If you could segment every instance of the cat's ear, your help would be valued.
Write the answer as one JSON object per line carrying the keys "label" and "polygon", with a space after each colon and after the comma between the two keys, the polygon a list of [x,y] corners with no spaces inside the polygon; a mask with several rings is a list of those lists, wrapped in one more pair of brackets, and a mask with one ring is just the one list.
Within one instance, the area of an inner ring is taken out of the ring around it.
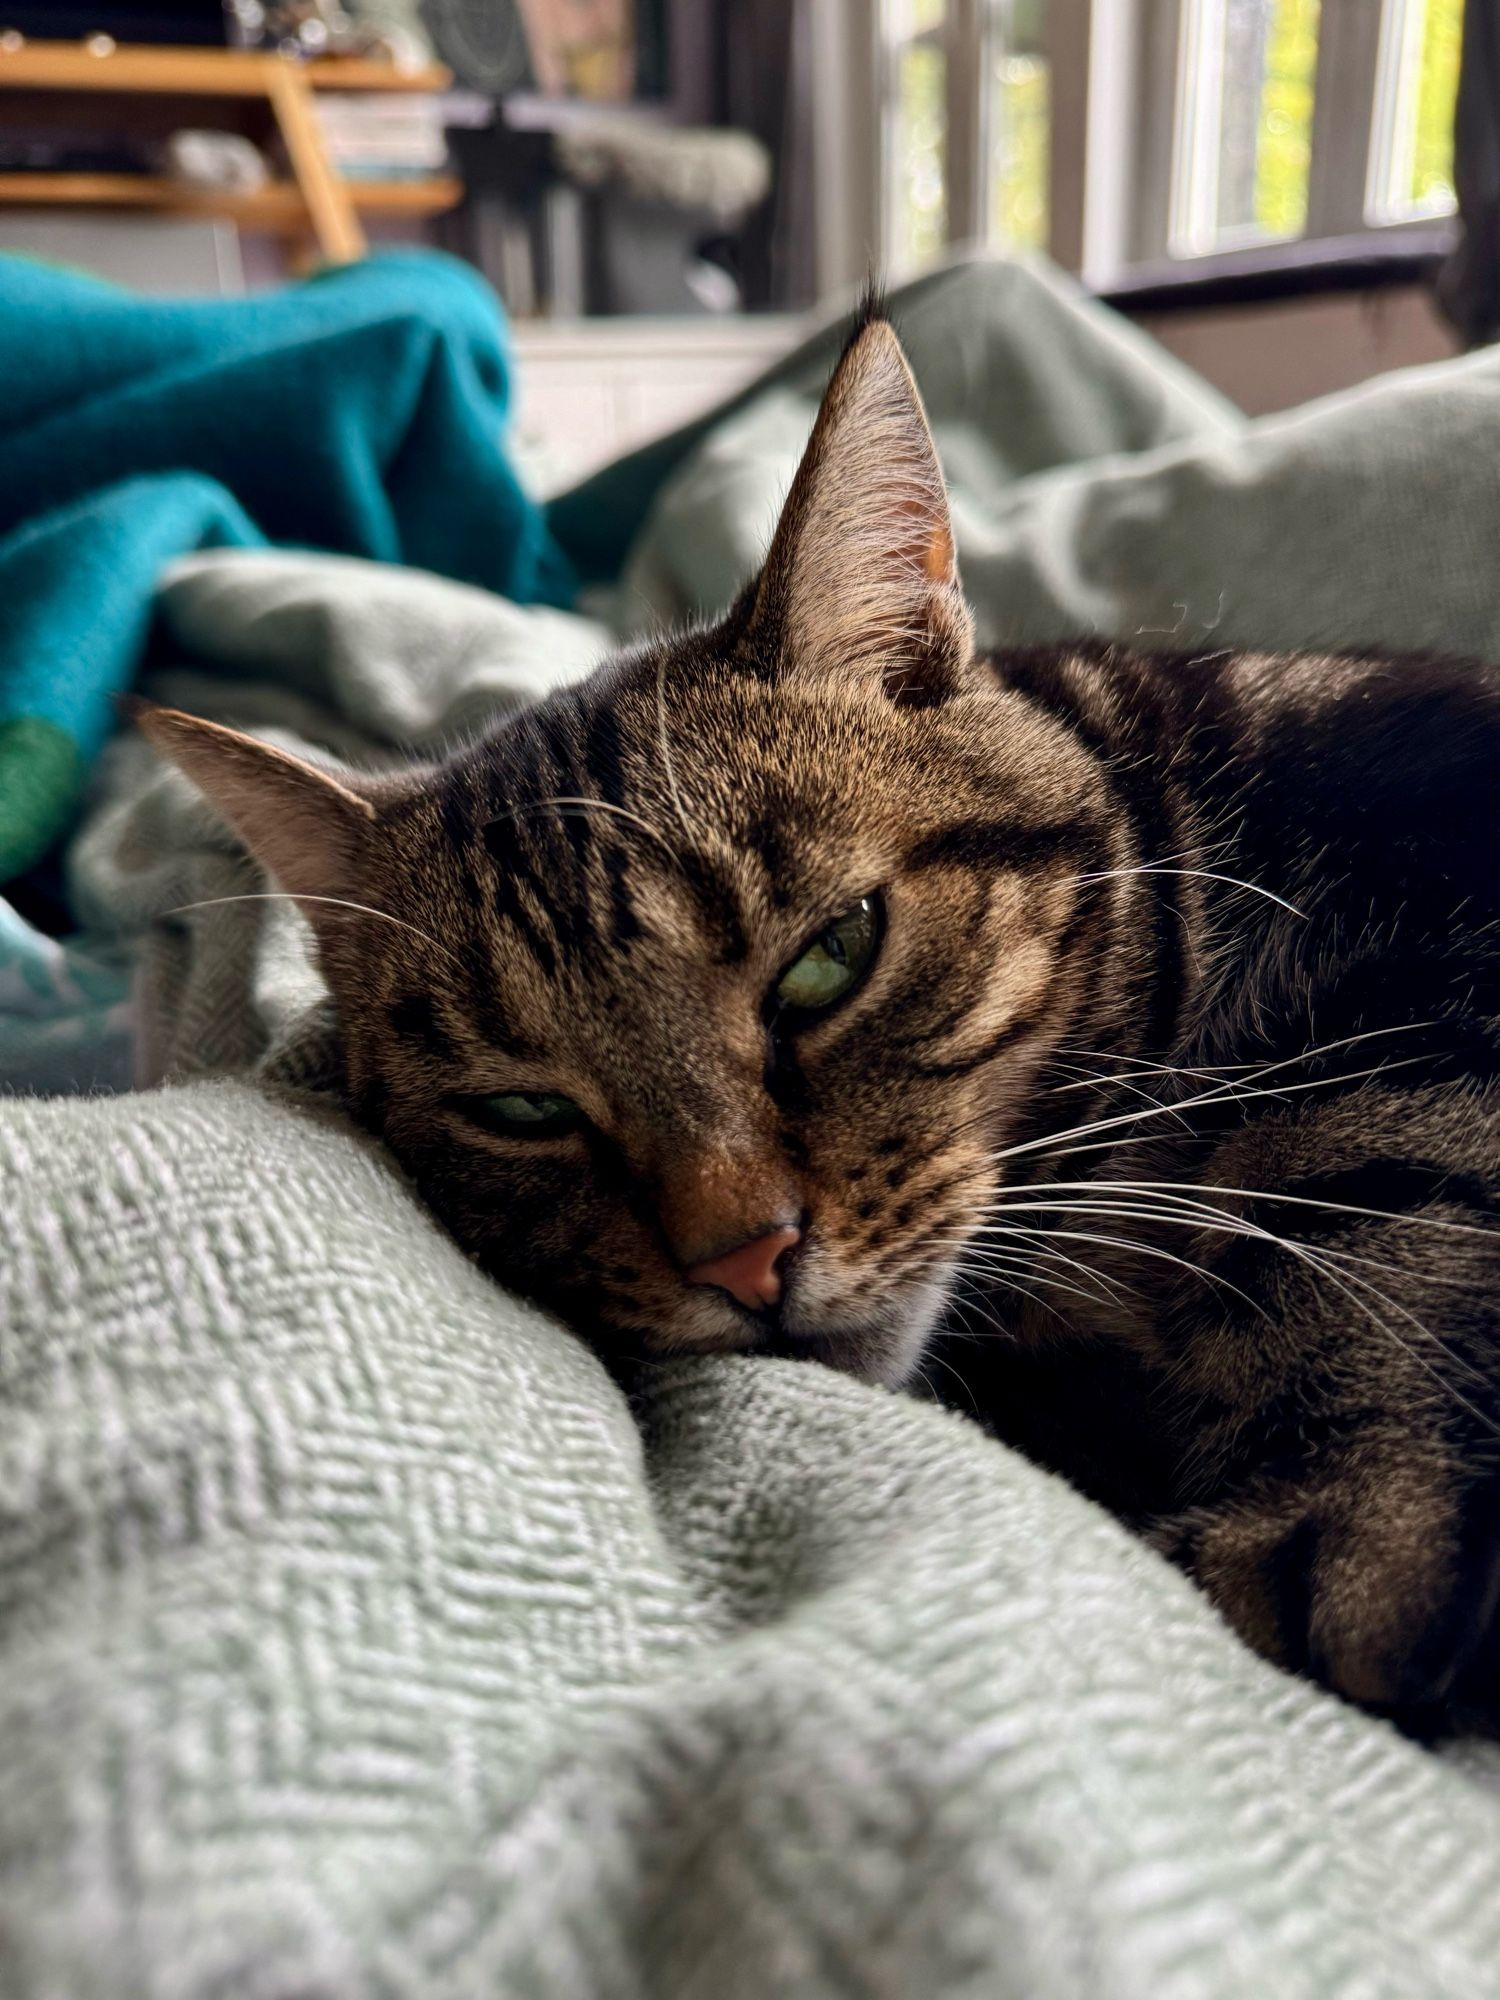
{"label": "cat's ear", "polygon": [[[365,796],[361,779],[336,776],[251,736],[169,708],[134,700],[128,705],[133,720],[156,750],[195,783],[279,886],[295,897],[359,899],[372,872],[377,832],[377,808],[373,797]],[[316,918],[317,908],[308,906],[305,913]]]}
{"label": "cat's ear", "polygon": [[874,317],[856,333],[832,377],[756,587],[744,640],[751,655],[781,671],[877,676],[894,699],[915,704],[939,702],[965,685],[973,659],[973,627],[959,582],[953,533],[942,474],[914,379],[890,323]]}

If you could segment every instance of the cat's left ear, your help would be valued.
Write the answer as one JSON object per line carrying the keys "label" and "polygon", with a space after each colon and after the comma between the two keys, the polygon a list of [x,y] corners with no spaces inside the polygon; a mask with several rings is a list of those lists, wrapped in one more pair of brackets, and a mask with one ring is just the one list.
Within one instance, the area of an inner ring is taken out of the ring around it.
{"label": "cat's left ear", "polygon": [[194,782],[281,888],[297,898],[316,929],[320,929],[331,900],[367,899],[378,858],[377,782],[326,771],[263,741],[197,717],[137,700],[128,704],[131,717],[156,750]]}
{"label": "cat's left ear", "polygon": [[959,691],[969,679],[974,657],[972,621],[959,584],[953,532],[942,474],[914,379],[891,325],[879,318],[867,321],[847,347],[826,392],[756,589],[744,642],[749,655],[773,671],[876,677],[895,701],[929,706]]}

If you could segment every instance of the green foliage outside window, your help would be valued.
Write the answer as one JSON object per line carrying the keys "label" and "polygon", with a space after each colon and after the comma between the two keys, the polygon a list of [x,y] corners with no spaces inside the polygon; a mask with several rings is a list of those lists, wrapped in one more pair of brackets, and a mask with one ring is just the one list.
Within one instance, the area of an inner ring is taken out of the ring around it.
{"label": "green foliage outside window", "polygon": [[1274,0],[1267,38],[1256,153],[1255,220],[1259,228],[1272,237],[1295,237],[1306,225],[1320,7],[1319,0]]}
{"label": "green foliage outside window", "polygon": [[1418,85],[1411,183],[1408,191],[1413,205],[1450,207],[1453,196],[1452,140],[1461,44],[1463,0],[1426,0],[1422,32],[1420,81]]}

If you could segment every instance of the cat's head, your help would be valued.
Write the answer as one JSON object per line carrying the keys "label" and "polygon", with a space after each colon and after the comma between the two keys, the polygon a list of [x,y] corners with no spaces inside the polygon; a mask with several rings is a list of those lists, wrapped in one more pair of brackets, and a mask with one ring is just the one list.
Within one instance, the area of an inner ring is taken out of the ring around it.
{"label": "cat's head", "polygon": [[455,1236],[492,1270],[609,1345],[661,1354],[771,1349],[817,1356],[870,1379],[897,1383],[913,1368],[999,1178],[995,1153],[1029,1118],[1039,1070],[1099,972],[1098,910],[1081,882],[1108,852],[1097,770],[1087,752],[975,658],[941,476],[915,387],[890,326],[868,321],[837,368],[762,571],[722,623],[626,653],[441,765],[394,779],[334,777],[238,734],[159,709],[142,718],[147,735],[198,783],[311,921],[342,1024],[351,1104],[386,1139]]}

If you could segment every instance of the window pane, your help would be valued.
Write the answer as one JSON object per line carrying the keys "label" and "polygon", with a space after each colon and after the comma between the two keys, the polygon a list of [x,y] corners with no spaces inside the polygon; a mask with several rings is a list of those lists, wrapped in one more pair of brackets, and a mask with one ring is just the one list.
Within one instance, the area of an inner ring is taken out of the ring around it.
{"label": "window pane", "polygon": [[947,67],[943,39],[947,0],[886,0],[886,27],[891,96],[887,135],[887,182],[889,193],[889,263],[898,271],[932,260],[942,251],[946,238],[945,169]]}
{"label": "window pane", "polygon": [[1372,223],[1396,222],[1450,212],[1455,204],[1452,176],[1453,125],[1461,44],[1463,0],[1385,0],[1367,212]]}
{"label": "window pane", "polygon": [[1254,227],[1269,238],[1301,235],[1307,220],[1309,172],[1320,8],[1317,0],[1276,0],[1271,7],[1255,149]]}
{"label": "window pane", "polygon": [[1176,255],[1194,255],[1249,242],[1290,238],[1301,234],[1306,225],[1313,108],[1320,13],[1319,0],[1185,0],[1173,185],[1171,247]]}
{"label": "window pane", "polygon": [[989,154],[988,230],[992,242],[1031,248],[1044,248],[1048,240],[1049,214],[1050,79],[1044,44],[1044,0],[1004,0],[994,9],[987,82],[989,95],[986,110]]}

